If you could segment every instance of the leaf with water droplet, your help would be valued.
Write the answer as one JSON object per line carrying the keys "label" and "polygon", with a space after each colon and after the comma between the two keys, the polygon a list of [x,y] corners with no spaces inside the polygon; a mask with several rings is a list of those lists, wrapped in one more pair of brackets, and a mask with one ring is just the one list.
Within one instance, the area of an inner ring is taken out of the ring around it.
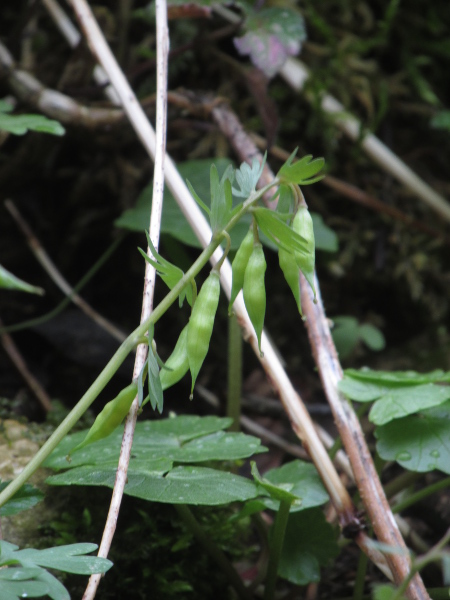
{"label": "leaf with water droplet", "polygon": [[[397,460],[405,468],[412,471],[421,472],[437,469],[450,475],[450,401],[439,406],[422,411],[417,414],[394,420],[382,426],[376,428],[375,433],[377,440],[377,450],[382,459],[389,460]],[[410,456],[409,461],[403,458],[406,454]],[[430,457],[434,459],[432,463]]]}

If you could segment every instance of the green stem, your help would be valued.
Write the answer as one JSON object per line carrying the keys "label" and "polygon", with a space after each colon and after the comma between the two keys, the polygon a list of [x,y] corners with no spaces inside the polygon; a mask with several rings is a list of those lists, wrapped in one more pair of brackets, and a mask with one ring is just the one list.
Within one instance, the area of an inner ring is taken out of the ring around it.
{"label": "green stem", "polygon": [[0,506],[10,499],[41,465],[59,443],[69,432],[112,378],[127,356],[133,350],[140,338],[146,334],[150,326],[158,321],[178,297],[181,291],[209,260],[220,242],[212,240],[186,273],[154,310],[146,321],[139,325],[122,344],[84,395],[24,469],[0,494]]}
{"label": "green stem", "polygon": [[191,532],[205,549],[226,575],[231,584],[236,591],[239,597],[243,600],[252,600],[252,594],[245,586],[240,577],[221,549],[217,546],[196,519],[188,506],[183,504],[178,504],[173,506]]}
{"label": "green stem", "polygon": [[226,412],[228,417],[232,418],[233,422],[229,429],[232,431],[240,431],[241,404],[242,384],[242,355],[243,341],[240,327],[234,313],[228,318],[228,381],[227,404]]}
{"label": "green stem", "polygon": [[448,477],[434,484],[430,485],[423,489],[422,489],[397,503],[392,509],[393,513],[399,513],[408,507],[418,502],[424,498],[436,492],[449,487],[450,485],[450,477]]}
{"label": "green stem", "polygon": [[365,579],[367,570],[368,562],[368,556],[364,552],[360,552],[359,557],[355,582],[352,600],[363,600],[363,595],[365,583]]}
{"label": "green stem", "polygon": [[280,505],[275,520],[272,531],[270,545],[270,554],[267,572],[264,594],[264,600],[273,600],[274,596],[276,583],[278,575],[278,568],[280,560],[291,503],[287,501],[280,500]]}

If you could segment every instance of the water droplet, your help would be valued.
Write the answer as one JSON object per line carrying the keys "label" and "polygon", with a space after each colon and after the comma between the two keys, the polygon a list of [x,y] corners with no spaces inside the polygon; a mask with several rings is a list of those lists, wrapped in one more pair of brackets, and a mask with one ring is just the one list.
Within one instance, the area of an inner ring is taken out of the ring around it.
{"label": "water droplet", "polygon": [[22,592],[22,597],[28,597],[28,593],[24,592],[23,594]]}
{"label": "water droplet", "polygon": [[431,471],[435,469],[436,469],[436,464],[431,464],[431,463],[427,465],[427,469],[430,471]]}
{"label": "water droplet", "polygon": [[433,450],[430,452],[430,456],[434,457],[435,458],[440,458],[440,452],[437,450]]}
{"label": "water droplet", "polygon": [[395,458],[398,461],[408,461],[412,459],[411,454],[407,451],[402,451],[397,454]]}

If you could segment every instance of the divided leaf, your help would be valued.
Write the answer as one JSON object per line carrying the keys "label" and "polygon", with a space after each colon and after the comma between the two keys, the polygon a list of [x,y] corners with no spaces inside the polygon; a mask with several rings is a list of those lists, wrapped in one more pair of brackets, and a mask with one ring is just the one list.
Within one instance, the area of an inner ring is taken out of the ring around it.
{"label": "divided leaf", "polygon": [[282,182],[300,185],[310,185],[322,179],[325,175],[317,175],[323,168],[325,164],[325,160],[322,158],[318,158],[311,160],[313,155],[307,155],[294,163],[292,163],[297,151],[297,148],[286,162],[280,169],[277,176]]}
{"label": "divided leaf", "polygon": [[233,193],[236,197],[240,197],[246,199],[253,193],[260,178],[266,161],[267,154],[266,153],[261,164],[260,164],[258,160],[254,157],[251,168],[246,162],[243,162],[238,170],[236,170],[235,175],[236,181],[239,186],[239,190],[233,188]]}
{"label": "divided leaf", "polygon": [[[444,403],[450,399],[450,386],[445,384],[448,379],[448,374],[439,375],[443,372],[434,372],[427,375],[422,375],[412,372],[385,373],[380,371],[380,378],[376,378],[376,371],[365,371],[356,372],[352,370],[346,370],[344,378],[339,382],[339,389],[352,400],[363,402],[376,400],[369,414],[369,420],[378,425],[383,425],[390,421],[404,417]],[[444,385],[437,384],[444,381]]]}
{"label": "divided leaf", "polygon": [[[173,463],[197,463],[218,460],[236,460],[245,458],[265,450],[257,438],[240,433],[229,433],[222,430],[231,424],[231,418],[179,416],[174,418],[137,423],[133,447],[133,456],[130,462],[126,493],[146,500],[173,503],[207,504],[221,504],[255,497],[258,492],[257,486],[244,478],[201,466],[178,466]],[[65,460],[69,448],[83,436],[84,432],[78,432],[64,439],[46,462],[47,467],[67,471],[50,477],[47,482],[54,485],[103,485],[113,488],[120,447],[121,436],[119,432],[73,454],[71,462]]]}
{"label": "divided leaf", "polygon": [[65,129],[58,121],[49,119],[42,115],[33,114],[11,115],[0,111],[0,129],[16,135],[23,135],[29,131],[33,131],[46,133],[54,135],[61,136],[65,134]]}

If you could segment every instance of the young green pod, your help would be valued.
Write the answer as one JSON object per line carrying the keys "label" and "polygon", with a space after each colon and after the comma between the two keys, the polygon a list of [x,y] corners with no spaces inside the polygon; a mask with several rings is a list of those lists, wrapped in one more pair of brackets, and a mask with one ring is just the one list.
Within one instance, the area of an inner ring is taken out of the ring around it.
{"label": "young green pod", "polygon": [[80,449],[94,442],[109,436],[120,424],[127,415],[133,401],[137,394],[137,385],[132,383],[121,391],[116,397],[105,405],[103,409],[98,415],[83,441],[74,448],[72,452]]}
{"label": "young green pod", "polygon": [[243,293],[244,301],[248,314],[256,333],[260,352],[262,355],[261,348],[261,337],[264,324],[266,305],[265,278],[266,262],[262,245],[259,243],[254,245],[252,253],[249,259],[245,273],[243,288]]}
{"label": "young green pod", "polygon": [[209,276],[205,281],[194,304],[188,325],[187,338],[187,350],[189,366],[192,378],[191,399],[196,379],[208,352],[216,313],[217,311],[220,293],[220,285],[219,274],[216,270],[212,270]]}
{"label": "young green pod", "polygon": [[302,312],[299,285],[299,267],[293,254],[280,247],[278,251],[280,268],[282,269],[285,278],[294,296],[300,315],[303,316]]}
{"label": "young green pod", "polygon": [[316,292],[314,284],[315,252],[315,242],[313,224],[311,216],[306,206],[300,206],[294,218],[292,227],[294,231],[303,237],[307,244],[307,249],[305,253],[295,252],[295,257],[297,264],[314,292],[314,296],[316,296]]}
{"label": "young green pod", "polygon": [[253,235],[253,228],[251,228],[243,240],[238,250],[232,263],[232,286],[228,311],[231,312],[232,306],[238,294],[243,287],[245,271],[250,257],[252,253],[253,249],[254,236]]}
{"label": "young green pod", "polygon": [[181,332],[174,349],[172,353],[165,363],[160,372],[160,378],[162,389],[163,391],[177,383],[187,372],[189,370],[189,366],[187,346],[187,339],[188,325],[186,325]]}

